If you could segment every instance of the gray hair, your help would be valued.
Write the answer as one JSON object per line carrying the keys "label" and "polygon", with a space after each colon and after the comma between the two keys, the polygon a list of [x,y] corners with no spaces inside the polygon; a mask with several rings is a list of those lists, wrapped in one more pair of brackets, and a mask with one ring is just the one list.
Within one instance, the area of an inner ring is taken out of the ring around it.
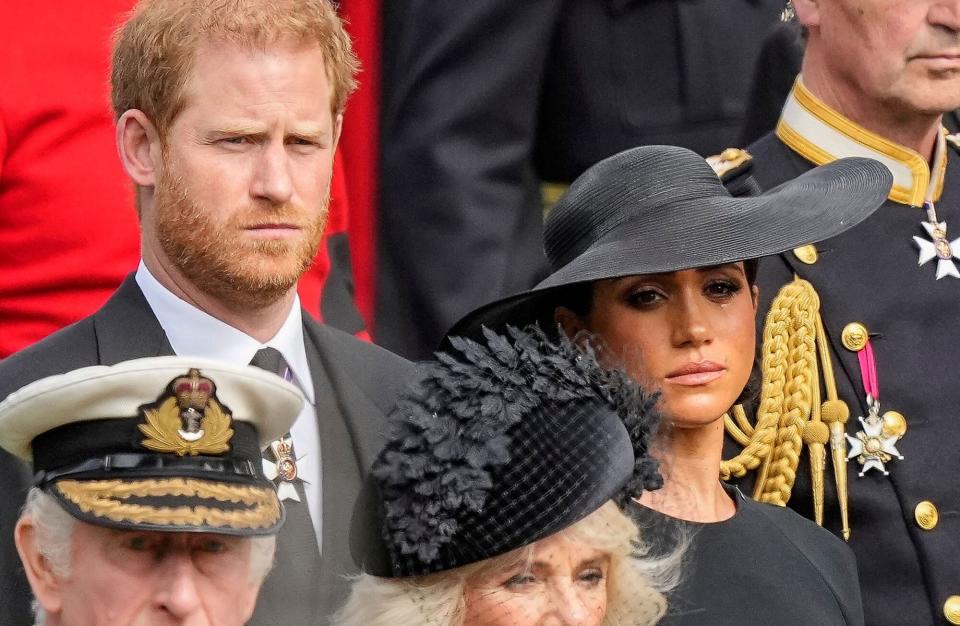
{"label": "gray hair", "polygon": [[[77,520],[66,511],[55,498],[36,487],[31,487],[20,517],[30,516],[36,529],[36,549],[50,564],[54,574],[60,578],[67,578],[70,573],[70,562],[73,531]],[[249,581],[254,584],[261,584],[272,567],[276,545],[276,535],[251,537],[248,573]],[[45,614],[35,599],[33,603],[37,626],[42,626],[45,622]]]}
{"label": "gray hair", "polygon": [[[680,576],[680,567],[688,542],[680,541],[673,550],[661,556],[652,556],[641,539],[636,525],[610,501],[591,515],[561,532],[587,544],[610,553],[611,563],[607,586],[608,606],[603,625],[608,626],[623,624],[649,625],[655,623],[665,614],[667,602],[663,594],[677,586]],[[349,599],[333,620],[336,626],[390,626],[419,623],[435,626],[462,626],[465,613],[464,591],[468,581],[492,570],[512,568],[518,561],[530,561],[534,547],[527,546],[508,554],[452,570],[426,576],[395,579],[380,578],[364,574],[354,578]]]}

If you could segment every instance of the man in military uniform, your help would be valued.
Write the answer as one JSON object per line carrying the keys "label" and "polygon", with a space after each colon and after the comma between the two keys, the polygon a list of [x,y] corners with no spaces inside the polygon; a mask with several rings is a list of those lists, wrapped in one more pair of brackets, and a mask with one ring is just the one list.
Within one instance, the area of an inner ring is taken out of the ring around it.
{"label": "man in military uniform", "polygon": [[[783,353],[796,354],[804,340],[820,354],[807,361],[815,385],[801,421],[795,423],[786,407],[802,386],[783,387],[784,406],[769,457],[759,466],[764,480],[754,494],[763,499],[787,503],[847,537],[857,556],[867,624],[960,624],[960,440],[956,411],[960,403],[960,391],[953,368],[960,341],[960,272],[957,267],[960,243],[960,144],[942,125],[943,114],[960,106],[960,0],[793,0],[796,16],[808,34],[802,69],[774,131],[747,148],[751,156],[728,150],[719,161],[722,169],[748,170],[761,189],[769,189],[825,162],[848,156],[867,156],[887,164],[896,180],[886,205],[860,225],[818,247],[807,246],[761,263],[760,284],[767,304],[782,286],[807,289],[806,304],[792,311],[775,301],[764,332],[766,339],[780,332],[781,313],[816,321],[818,301],[821,329],[811,322],[806,338],[794,334]],[[775,347],[764,350],[764,402],[775,396],[766,386],[768,382],[798,382],[789,371],[772,367]],[[802,442],[803,454],[787,453],[792,438]]]}
{"label": "man in military uniform", "polygon": [[41,379],[11,394],[0,406],[0,447],[32,464],[34,475],[29,495],[12,536],[36,600],[38,622],[52,626],[63,624],[173,623],[237,625],[248,623],[261,585],[270,568],[284,511],[273,483],[264,474],[259,449],[291,428],[305,400],[294,385],[258,368],[200,359],[170,356],[132,360],[113,366],[93,366]]}

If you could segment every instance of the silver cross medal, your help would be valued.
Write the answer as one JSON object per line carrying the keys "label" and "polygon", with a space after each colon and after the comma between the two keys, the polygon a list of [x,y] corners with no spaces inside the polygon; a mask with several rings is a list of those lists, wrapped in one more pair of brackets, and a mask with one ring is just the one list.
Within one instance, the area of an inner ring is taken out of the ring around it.
{"label": "silver cross medal", "polygon": [[900,460],[904,458],[896,448],[896,444],[900,437],[896,435],[887,436],[883,432],[883,423],[879,413],[879,403],[868,394],[867,399],[869,410],[866,419],[862,416],[858,418],[863,428],[853,437],[847,433],[846,437],[850,445],[848,460],[856,457],[862,468],[858,475],[862,478],[869,469],[877,469],[885,475],[890,475],[884,465],[895,457]]}
{"label": "silver cross medal", "polygon": [[270,447],[276,462],[271,462],[265,459],[263,461],[263,470],[267,479],[273,481],[277,479],[277,495],[280,500],[291,500],[299,502],[300,498],[295,487],[298,471],[293,452],[292,442],[286,437],[271,442]]}
{"label": "silver cross medal", "polygon": [[913,239],[919,248],[919,257],[918,264],[922,265],[937,257],[937,264],[936,279],[938,280],[948,275],[960,279],[960,274],[954,262],[954,258],[960,258],[960,238],[956,239],[951,242],[946,239],[947,228],[946,223],[937,221],[934,205],[930,202],[924,202],[928,217],[928,221],[921,222],[921,225],[927,233],[931,240],[930,241],[914,235]]}

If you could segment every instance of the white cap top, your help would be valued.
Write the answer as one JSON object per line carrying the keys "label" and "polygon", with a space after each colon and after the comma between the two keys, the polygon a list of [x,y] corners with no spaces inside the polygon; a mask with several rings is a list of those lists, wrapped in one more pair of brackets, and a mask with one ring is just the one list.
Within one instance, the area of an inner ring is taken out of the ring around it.
{"label": "white cap top", "polygon": [[173,379],[184,375],[192,368],[198,369],[201,375],[212,380],[216,386],[216,396],[231,412],[234,420],[252,423],[257,428],[261,447],[289,431],[303,405],[304,399],[298,388],[275,374],[247,365],[234,365],[221,361],[190,357],[167,356],[131,360],[112,366],[92,366],[38,380],[9,395],[0,405],[0,447],[27,461],[32,461],[31,443],[36,436],[66,424],[107,418],[138,417],[138,407],[156,401]]}

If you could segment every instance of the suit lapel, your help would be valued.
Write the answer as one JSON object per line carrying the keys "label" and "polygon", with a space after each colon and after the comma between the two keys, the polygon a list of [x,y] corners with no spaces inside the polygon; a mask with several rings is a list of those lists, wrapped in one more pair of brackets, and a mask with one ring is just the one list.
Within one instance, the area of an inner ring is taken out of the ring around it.
{"label": "suit lapel", "polygon": [[342,604],[350,588],[343,575],[358,571],[350,552],[351,522],[357,496],[361,491],[363,477],[366,467],[364,458],[369,458],[370,448],[363,440],[372,438],[361,430],[359,422],[363,415],[375,415],[380,411],[338,366],[329,346],[310,323],[305,322],[305,338],[315,395],[315,404],[321,448],[322,480],[322,558],[320,586],[319,590],[322,614],[328,615]]}
{"label": "suit lapel", "polygon": [[98,361],[104,365],[112,365],[128,360],[147,357],[175,355],[163,330],[148,304],[135,279],[134,274],[129,274],[115,293],[94,316],[93,320],[98,352]]}

